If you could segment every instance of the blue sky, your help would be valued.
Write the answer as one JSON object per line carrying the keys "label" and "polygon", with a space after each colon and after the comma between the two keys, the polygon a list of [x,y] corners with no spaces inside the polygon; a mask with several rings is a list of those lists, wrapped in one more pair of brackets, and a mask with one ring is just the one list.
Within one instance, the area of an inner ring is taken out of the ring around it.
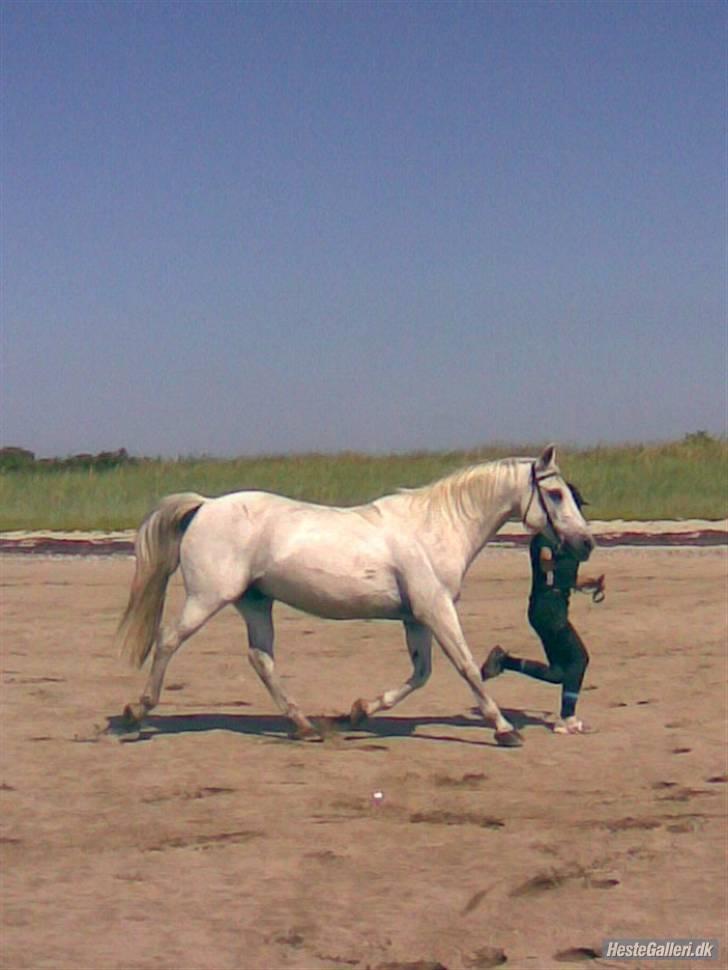
{"label": "blue sky", "polygon": [[334,3],[34,3],[2,3],[2,285],[3,373],[1,441],[48,455],[126,447],[135,454],[234,454],[353,449],[372,451],[453,448],[494,442],[587,444],[676,438],[699,429],[725,434],[727,417],[726,252],[726,5],[702,2]]}

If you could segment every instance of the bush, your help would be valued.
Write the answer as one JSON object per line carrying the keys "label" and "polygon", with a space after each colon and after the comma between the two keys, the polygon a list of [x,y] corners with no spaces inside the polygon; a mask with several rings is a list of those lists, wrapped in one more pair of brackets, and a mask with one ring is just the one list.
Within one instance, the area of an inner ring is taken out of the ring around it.
{"label": "bush", "polygon": [[0,448],[0,471],[26,470],[35,463],[35,456],[33,452],[19,447],[11,446]]}

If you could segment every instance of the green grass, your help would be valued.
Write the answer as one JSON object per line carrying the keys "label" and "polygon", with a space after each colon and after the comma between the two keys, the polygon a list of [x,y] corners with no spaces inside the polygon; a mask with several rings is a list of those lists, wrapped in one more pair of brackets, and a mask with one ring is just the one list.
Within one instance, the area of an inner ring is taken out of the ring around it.
{"label": "green grass", "polygon": [[[264,489],[323,504],[351,505],[370,500],[400,487],[422,485],[467,464],[510,455],[537,455],[538,447],[495,447],[466,452],[424,453],[377,456],[355,454],[282,456],[217,460],[212,459],[146,460],[103,470],[45,466],[0,472],[0,530],[29,529],[123,529],[136,527],[157,500],[168,493],[191,490],[212,496],[243,489]],[[728,441],[697,434],[676,443],[560,450],[559,462],[566,477],[578,483],[591,504],[587,511],[592,519],[668,519],[689,518],[722,519],[728,515]]]}

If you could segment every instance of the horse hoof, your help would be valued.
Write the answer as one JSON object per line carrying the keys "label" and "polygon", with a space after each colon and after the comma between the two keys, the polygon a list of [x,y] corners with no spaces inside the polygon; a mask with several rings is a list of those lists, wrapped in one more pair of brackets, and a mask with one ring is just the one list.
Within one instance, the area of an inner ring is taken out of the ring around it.
{"label": "horse hoof", "polygon": [[323,740],[322,735],[311,725],[294,725],[290,737],[295,740],[313,742],[319,742]]}
{"label": "horse hoof", "polygon": [[522,736],[517,730],[513,729],[508,731],[495,732],[495,738],[498,745],[506,747],[518,747],[523,745],[524,741]]}
{"label": "horse hoof", "polygon": [[127,704],[124,708],[122,715],[123,721],[126,726],[131,728],[138,727],[145,715],[146,711],[143,705],[138,704]]}
{"label": "horse hoof", "polygon": [[353,703],[349,717],[350,723],[352,728],[356,728],[365,722],[368,719],[367,704],[364,699],[360,698]]}

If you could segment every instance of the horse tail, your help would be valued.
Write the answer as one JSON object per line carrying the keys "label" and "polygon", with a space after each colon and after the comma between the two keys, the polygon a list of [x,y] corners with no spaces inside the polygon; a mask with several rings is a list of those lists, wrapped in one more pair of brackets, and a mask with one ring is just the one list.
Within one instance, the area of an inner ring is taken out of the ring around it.
{"label": "horse tail", "polygon": [[117,628],[116,639],[121,653],[134,665],[141,668],[155,641],[160,625],[168,581],[179,565],[181,539],[185,529],[206,499],[195,493],[182,493],[166,496],[141,524],[137,533],[135,544],[136,567],[126,608]]}

